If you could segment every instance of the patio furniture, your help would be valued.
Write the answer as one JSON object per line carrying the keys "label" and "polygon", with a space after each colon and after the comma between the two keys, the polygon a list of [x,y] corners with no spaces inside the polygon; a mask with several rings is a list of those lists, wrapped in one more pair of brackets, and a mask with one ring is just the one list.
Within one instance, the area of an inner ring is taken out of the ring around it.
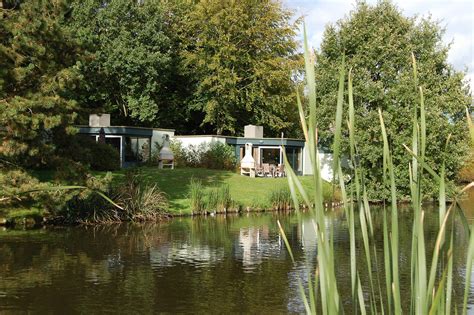
{"label": "patio furniture", "polygon": [[263,176],[265,177],[269,176],[267,177],[273,177],[273,173],[272,169],[268,163],[264,163],[262,164],[263,166]]}
{"label": "patio furniture", "polygon": [[285,171],[284,164],[279,164],[276,170],[276,176],[279,177],[284,177],[286,176]]}
{"label": "patio furniture", "polygon": [[255,172],[256,176],[262,177],[266,176],[264,174],[264,170],[262,165],[261,164],[257,164],[255,168]]}

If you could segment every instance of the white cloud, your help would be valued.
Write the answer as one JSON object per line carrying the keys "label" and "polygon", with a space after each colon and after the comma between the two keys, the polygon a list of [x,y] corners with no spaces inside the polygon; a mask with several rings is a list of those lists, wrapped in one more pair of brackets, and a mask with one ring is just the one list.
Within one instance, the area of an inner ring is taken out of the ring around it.
{"label": "white cloud", "polygon": [[[393,2],[401,9],[404,15],[409,16],[419,15],[426,16],[430,14],[435,20],[439,20],[446,29],[443,39],[444,43],[452,43],[448,57],[448,61],[458,70],[464,70],[467,68],[468,73],[467,78],[471,78],[471,91],[474,91],[474,82],[472,82],[474,75],[474,1],[470,0],[394,0]],[[308,29],[308,36],[312,46],[318,48],[320,44],[325,26],[329,23],[333,23],[347,15],[355,6],[355,0],[284,0],[286,6],[296,11],[296,15],[305,17],[305,21]],[[369,3],[375,4],[377,0],[368,0]]]}

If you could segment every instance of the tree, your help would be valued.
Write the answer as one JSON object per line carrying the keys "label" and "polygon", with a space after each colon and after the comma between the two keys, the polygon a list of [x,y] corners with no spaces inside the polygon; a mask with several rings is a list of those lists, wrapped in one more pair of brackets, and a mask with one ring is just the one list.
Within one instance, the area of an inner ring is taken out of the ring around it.
{"label": "tree", "polygon": [[114,122],[137,124],[144,126],[173,127],[174,123],[183,118],[181,95],[186,95],[186,79],[179,75],[179,63],[177,57],[176,29],[180,16],[176,15],[184,4],[172,2],[115,0],[110,1],[96,0],[78,0],[72,2],[72,12],[68,27],[76,32],[76,37],[88,50],[90,57],[84,64],[83,71],[85,87],[79,96],[80,103],[89,111],[104,111],[113,113]]}
{"label": "tree", "polygon": [[0,160],[27,167],[50,165],[57,148],[55,139],[73,132],[72,125],[75,119],[76,102],[71,99],[71,92],[80,79],[77,62],[79,53],[79,47],[61,26],[68,11],[64,1],[55,0],[53,1],[22,1],[20,5],[11,5],[0,10],[2,17],[0,23]]}
{"label": "tree", "polygon": [[[320,50],[317,54],[318,63],[316,67],[318,103],[317,118],[322,141],[327,145],[332,139],[332,122],[335,116],[338,71],[344,54],[347,67],[353,70],[354,98],[356,113],[356,131],[360,162],[365,169],[370,198],[379,200],[388,198],[387,190],[382,183],[382,144],[381,131],[378,121],[378,109],[382,109],[392,150],[399,193],[404,197],[409,196],[409,185],[408,166],[411,158],[403,146],[411,144],[413,116],[415,106],[419,105],[419,92],[416,85],[422,86],[427,114],[427,162],[438,171],[442,161],[446,161],[447,177],[453,179],[466,151],[465,139],[466,133],[464,114],[465,107],[472,107],[468,87],[463,81],[465,73],[456,71],[447,61],[448,47],[442,43],[443,28],[429,18],[412,18],[404,17],[398,8],[389,1],[380,1],[374,7],[359,1],[349,16],[326,28]],[[411,56],[413,52],[418,65],[418,80],[416,84],[413,75]],[[432,182],[426,183],[425,192],[432,193],[437,192]],[[450,144],[445,153],[445,144],[448,134],[452,135]],[[348,149],[346,142],[346,154]]]}
{"label": "tree", "polygon": [[259,1],[244,0],[240,1],[228,0],[224,1],[210,0],[198,1],[187,17],[186,30],[182,55],[185,69],[193,82],[193,95],[189,105],[195,114],[203,113],[202,128],[220,134],[240,134],[243,130],[243,126],[250,123],[262,125],[273,134],[278,136],[281,131],[293,132],[298,121],[295,105],[294,84],[291,79],[291,75],[298,62],[296,51],[295,31],[296,23],[290,23],[292,13],[283,8],[280,2],[271,0]]}

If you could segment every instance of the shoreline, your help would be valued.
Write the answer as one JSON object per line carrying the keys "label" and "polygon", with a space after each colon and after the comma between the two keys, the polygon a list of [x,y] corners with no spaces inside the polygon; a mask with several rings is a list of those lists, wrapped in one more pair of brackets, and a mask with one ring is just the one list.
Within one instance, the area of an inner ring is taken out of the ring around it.
{"label": "shoreline", "polygon": [[[91,222],[83,221],[69,222],[64,218],[59,216],[55,217],[29,218],[19,218],[18,221],[10,221],[4,217],[0,217],[0,227],[11,229],[18,227],[29,228],[54,227],[87,226],[129,223],[142,223],[157,222],[169,220],[176,218],[212,217],[218,215],[234,214],[235,215],[247,213],[282,212],[294,212],[297,210],[293,207],[266,209],[246,207],[236,209],[220,211],[208,211],[197,213],[188,213],[164,214],[159,219],[155,220],[119,221],[105,221]],[[325,210],[333,210],[343,207],[342,202],[339,202],[330,204],[325,202]],[[309,208],[301,206],[300,211],[304,212],[308,211]]]}

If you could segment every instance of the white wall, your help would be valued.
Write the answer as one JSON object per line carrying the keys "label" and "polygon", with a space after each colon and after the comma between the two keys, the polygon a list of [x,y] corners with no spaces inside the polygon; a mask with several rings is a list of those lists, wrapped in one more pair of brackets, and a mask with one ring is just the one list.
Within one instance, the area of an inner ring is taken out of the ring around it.
{"label": "white wall", "polygon": [[[320,151],[319,155],[321,170],[321,175],[324,180],[329,181],[333,181],[333,170],[332,172],[333,164],[333,153],[324,153]],[[305,143],[305,147],[303,151],[303,175],[312,175],[313,172],[310,160],[309,151],[307,146]],[[341,156],[341,164],[342,168],[349,168],[349,161],[347,157]]]}
{"label": "white wall", "polygon": [[[324,153],[320,151],[319,155],[321,170],[321,176],[324,180],[328,181],[332,181],[333,172],[332,171],[333,156],[332,153]],[[306,142],[303,151],[303,175],[312,175],[313,171],[310,159],[310,153]]]}
{"label": "white wall", "polygon": [[183,147],[183,148],[188,147],[191,145],[196,146],[197,146],[202,143],[208,143],[217,142],[226,143],[226,139],[223,137],[216,136],[210,135],[205,135],[201,136],[176,136],[172,137],[173,140],[177,140],[181,142]]}

